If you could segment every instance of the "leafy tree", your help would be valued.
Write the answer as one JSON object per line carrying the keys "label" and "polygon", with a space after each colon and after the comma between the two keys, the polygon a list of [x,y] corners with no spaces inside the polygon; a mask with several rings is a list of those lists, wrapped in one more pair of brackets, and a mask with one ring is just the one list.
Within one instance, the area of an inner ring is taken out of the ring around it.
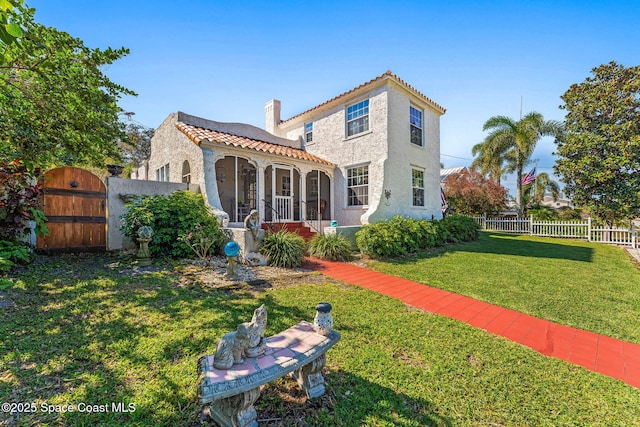
{"label": "leafy tree", "polygon": [[154,129],[148,128],[136,123],[131,123],[126,127],[127,141],[120,141],[119,145],[122,151],[122,156],[124,161],[132,165],[132,167],[136,168],[142,165],[143,161],[149,159],[151,154],[151,139],[155,133]]}
{"label": "leafy tree", "polygon": [[506,208],[506,204],[507,190],[492,179],[485,178],[482,174],[475,170],[471,169],[459,173],[450,175],[443,184],[447,199],[453,213],[473,216],[486,214],[489,215],[494,215],[500,212]]}
{"label": "leafy tree", "polygon": [[5,62],[5,58],[3,45],[8,45],[15,42],[17,38],[21,37],[23,35],[21,26],[15,21],[15,17],[18,13],[17,8],[22,5],[23,1],[21,0],[0,0],[0,65]]}
{"label": "leafy tree", "polygon": [[553,121],[545,121],[540,113],[532,112],[517,121],[505,116],[494,116],[487,120],[483,127],[483,131],[490,131],[483,143],[484,147],[482,151],[495,153],[498,159],[502,159],[504,167],[504,172],[511,173],[515,172],[517,180],[516,193],[516,202],[519,216],[523,215],[523,205],[522,201],[523,191],[521,182],[524,168],[529,162],[536,145],[540,138],[547,135],[557,136],[561,129],[560,123]]}
{"label": "leafy tree", "polygon": [[131,91],[114,83],[102,72],[104,66],[112,63],[128,53],[127,49],[90,49],[80,40],[58,30],[34,22],[34,10],[20,6],[19,13],[11,17],[22,29],[23,34],[18,43],[4,44],[4,59],[0,66],[0,159],[11,159],[19,155],[44,168],[56,165],[87,164],[100,165],[108,158],[120,158],[120,152],[115,140],[126,139],[124,125],[118,121],[119,108],[116,102],[124,95],[136,95]]}
{"label": "leafy tree", "polygon": [[626,68],[614,62],[598,66],[591,71],[593,75],[580,84],[573,84],[561,97],[564,103],[560,108],[566,110],[565,134],[557,141],[558,158],[555,169],[565,182],[565,193],[572,197],[576,205],[586,206],[594,216],[610,225],[619,220],[632,218],[640,215],[640,66]]}

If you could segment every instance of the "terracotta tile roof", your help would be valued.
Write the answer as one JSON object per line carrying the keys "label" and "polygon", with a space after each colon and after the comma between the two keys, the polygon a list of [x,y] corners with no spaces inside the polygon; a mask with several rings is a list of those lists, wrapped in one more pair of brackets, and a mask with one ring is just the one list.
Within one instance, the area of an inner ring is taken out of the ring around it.
{"label": "terracotta tile roof", "polygon": [[238,148],[250,149],[258,151],[300,160],[304,160],[331,166],[335,166],[334,164],[319,157],[313,155],[303,150],[253,139],[228,133],[221,132],[191,125],[181,122],[177,122],[176,127],[190,139],[198,145],[205,141]]}
{"label": "terracotta tile roof", "polygon": [[389,70],[383,74],[348,91],[326,101],[312,108],[280,122],[282,124],[320,108],[321,107],[331,103],[341,98],[349,95],[363,88],[383,79],[392,79],[409,91],[423,100],[437,110],[444,114],[447,109],[441,106],[410,85]]}

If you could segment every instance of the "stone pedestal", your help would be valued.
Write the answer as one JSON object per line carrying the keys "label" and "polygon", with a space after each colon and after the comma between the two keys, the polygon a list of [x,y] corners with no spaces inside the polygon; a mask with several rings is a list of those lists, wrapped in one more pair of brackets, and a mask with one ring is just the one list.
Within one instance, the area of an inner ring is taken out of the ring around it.
{"label": "stone pedestal", "polygon": [[240,254],[243,263],[254,265],[266,265],[266,261],[263,255],[259,253],[259,248],[264,238],[264,234],[265,230],[259,229],[255,239],[250,231],[243,228],[227,228],[234,241],[238,243],[241,249]]}

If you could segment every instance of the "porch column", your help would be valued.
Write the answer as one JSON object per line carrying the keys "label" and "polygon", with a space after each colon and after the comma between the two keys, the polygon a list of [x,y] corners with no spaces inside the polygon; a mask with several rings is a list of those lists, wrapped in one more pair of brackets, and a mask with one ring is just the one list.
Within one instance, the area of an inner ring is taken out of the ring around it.
{"label": "porch column", "polygon": [[326,171],[327,176],[329,177],[330,202],[329,210],[330,208],[330,220],[334,220],[336,217],[335,206],[335,185],[333,171]]}
{"label": "porch column", "polygon": [[307,187],[306,182],[308,173],[312,170],[309,168],[301,165],[299,168],[299,172],[301,181],[300,186],[300,217],[303,222],[307,220],[307,209],[308,211],[307,202]]}
{"label": "porch column", "polygon": [[209,205],[213,207],[221,210],[223,209],[221,203],[216,178],[216,170],[215,166],[217,161],[224,158],[224,154],[218,151],[214,151],[210,149],[202,149],[203,157],[203,175],[204,187],[202,192],[204,195]]}
{"label": "porch column", "polygon": [[258,159],[255,161],[256,165],[256,183],[257,207],[259,214],[260,220],[264,222],[266,217],[265,196],[265,172],[267,165],[267,161],[263,159]]}

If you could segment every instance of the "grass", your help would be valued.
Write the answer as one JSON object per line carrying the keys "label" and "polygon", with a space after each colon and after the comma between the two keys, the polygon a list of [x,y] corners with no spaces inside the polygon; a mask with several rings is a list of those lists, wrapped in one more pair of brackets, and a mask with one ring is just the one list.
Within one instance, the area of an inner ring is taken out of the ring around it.
{"label": "grass", "polygon": [[254,309],[264,302],[269,312],[268,336],[303,320],[312,320],[317,302],[330,301],[341,340],[327,355],[327,395],[320,400],[297,404],[295,381],[286,378],[266,387],[256,405],[259,418],[277,418],[261,426],[529,426],[640,425],[640,391],[623,383],[555,359],[544,357],[526,348],[455,321],[413,309],[397,301],[366,290],[328,281],[314,274],[295,283],[277,284],[267,291],[243,288],[232,291],[210,289],[180,281],[179,273],[167,265],[152,273],[141,273],[118,264],[113,258],[94,256],[81,257],[54,257],[12,277],[14,286],[1,294],[16,304],[0,311],[0,401],[58,405],[133,403],[136,411],[125,413],[47,413],[40,410],[19,417],[0,412],[0,425],[39,426],[192,426],[201,425],[198,418],[196,362],[199,356],[212,353],[219,338],[242,321],[249,320]]}
{"label": "grass", "polygon": [[640,272],[629,260],[629,256],[622,248],[589,242],[483,232],[479,241],[467,244],[450,246],[422,253],[417,256],[389,261],[369,263],[373,269],[478,299],[555,322],[633,342],[640,343]]}

